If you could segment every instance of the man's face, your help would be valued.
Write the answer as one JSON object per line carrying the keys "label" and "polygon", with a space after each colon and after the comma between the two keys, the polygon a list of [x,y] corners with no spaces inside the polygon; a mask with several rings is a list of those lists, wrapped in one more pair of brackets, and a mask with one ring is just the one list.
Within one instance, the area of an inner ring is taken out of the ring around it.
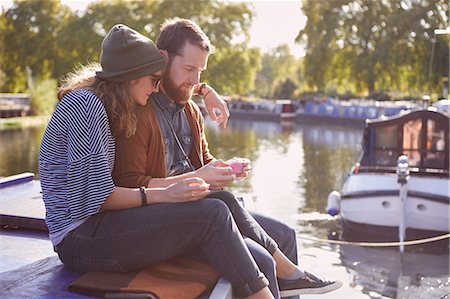
{"label": "man's face", "polygon": [[201,72],[206,69],[208,57],[208,53],[203,50],[199,46],[193,45],[187,42],[181,51],[181,55],[172,57],[172,61],[165,69],[162,74],[161,88],[170,99],[177,103],[184,104],[191,98],[194,85],[199,83]]}

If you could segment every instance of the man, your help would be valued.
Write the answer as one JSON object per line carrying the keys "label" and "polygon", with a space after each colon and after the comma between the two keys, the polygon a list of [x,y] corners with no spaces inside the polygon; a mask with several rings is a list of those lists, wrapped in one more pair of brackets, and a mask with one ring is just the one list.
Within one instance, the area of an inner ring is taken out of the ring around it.
{"label": "man", "polygon": [[[198,108],[191,98],[195,91],[204,96],[205,100],[212,95],[217,95],[211,87],[200,83],[200,74],[206,69],[208,57],[215,50],[204,32],[193,22],[184,19],[168,22],[163,26],[156,45],[169,61],[162,73],[159,93],[153,95],[145,108],[136,112],[137,126],[135,135],[130,138],[116,136],[116,162],[113,176],[117,185],[132,187],[166,187],[187,177],[200,177],[210,184],[210,190],[220,190],[234,180],[238,176],[245,176],[247,168],[235,174],[229,165],[230,161],[216,160],[209,152],[204,132],[203,118]],[[297,258],[296,237],[293,229],[280,222],[265,216],[249,213],[239,206],[231,193],[221,191],[211,194],[228,205],[242,234],[247,237],[246,242],[260,269],[270,281],[270,289],[275,298],[279,298],[280,294],[288,296],[306,293],[323,293],[331,291],[341,286],[340,282],[324,281],[307,272],[302,271],[296,266]],[[192,193],[193,199],[197,195]],[[264,235],[261,242],[260,235]]]}

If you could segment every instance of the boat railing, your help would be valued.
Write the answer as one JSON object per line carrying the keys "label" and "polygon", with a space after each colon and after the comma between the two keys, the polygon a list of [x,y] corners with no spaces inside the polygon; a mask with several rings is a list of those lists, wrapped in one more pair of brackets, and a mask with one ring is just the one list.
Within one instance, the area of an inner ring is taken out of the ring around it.
{"label": "boat railing", "polygon": [[[449,170],[443,169],[426,168],[410,167],[409,170],[411,175],[435,176],[442,177],[449,177]],[[390,173],[395,174],[397,170],[397,166],[366,166],[360,165],[362,166],[359,166],[357,171],[360,173]]]}

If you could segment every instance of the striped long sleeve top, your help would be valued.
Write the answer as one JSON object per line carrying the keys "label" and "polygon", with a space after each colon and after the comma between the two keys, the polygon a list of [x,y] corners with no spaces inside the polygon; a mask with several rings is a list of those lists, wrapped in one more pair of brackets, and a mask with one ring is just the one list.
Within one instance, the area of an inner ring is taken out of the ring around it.
{"label": "striped long sleeve top", "polygon": [[111,132],[106,111],[100,99],[90,91],[82,89],[66,94],[58,104],[45,131],[41,144],[38,161],[39,174],[46,211],[46,223],[48,227],[50,239],[54,246],[60,243],[69,232],[79,226],[90,216],[98,212],[101,206],[109,195],[113,192],[115,187],[112,175],[115,154],[114,139]]}

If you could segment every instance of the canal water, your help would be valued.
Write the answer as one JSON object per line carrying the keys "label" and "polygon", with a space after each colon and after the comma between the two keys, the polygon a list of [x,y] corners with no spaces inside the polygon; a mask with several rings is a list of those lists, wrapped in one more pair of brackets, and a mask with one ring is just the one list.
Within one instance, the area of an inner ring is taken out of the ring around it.
{"label": "canal water", "polygon": [[[333,190],[340,190],[346,175],[361,153],[362,128],[348,127],[336,127],[332,125],[309,125],[305,124],[231,120],[227,129],[220,129],[206,118],[206,132],[210,150],[217,158],[228,159],[234,157],[245,157],[251,160],[252,170],[247,178],[236,182],[230,187],[230,191],[245,197],[248,208],[281,219],[296,228],[298,235],[299,259],[302,267],[328,279],[341,279],[344,283],[344,287],[321,298],[449,298],[450,290],[448,243],[442,243],[437,247],[416,247],[400,254],[397,248],[378,248],[331,244],[328,239],[340,239],[341,229],[338,217],[332,217],[326,214],[325,210],[328,193]],[[45,127],[31,128],[0,131],[0,177],[27,171],[37,173],[37,157],[40,143]],[[302,296],[302,298],[316,298],[317,296]]]}

